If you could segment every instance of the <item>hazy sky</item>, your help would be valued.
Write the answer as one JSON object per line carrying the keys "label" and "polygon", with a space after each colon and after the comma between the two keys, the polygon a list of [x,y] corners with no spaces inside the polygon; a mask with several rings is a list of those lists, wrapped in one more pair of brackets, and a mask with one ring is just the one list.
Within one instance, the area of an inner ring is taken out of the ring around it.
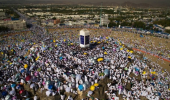
{"label": "hazy sky", "polygon": [[66,2],[64,1],[75,2],[81,2],[79,3],[84,2],[104,2],[102,3],[107,2],[114,2],[121,3],[126,2],[141,3],[146,3],[154,5],[155,4],[163,4],[170,5],[170,0],[0,0],[0,2],[4,2],[2,1],[8,2],[6,1],[11,2],[15,2],[20,3],[18,2],[28,1],[26,2],[31,1],[29,2],[36,1],[47,1],[45,2],[50,1],[59,1],[64,2],[62,1]]}

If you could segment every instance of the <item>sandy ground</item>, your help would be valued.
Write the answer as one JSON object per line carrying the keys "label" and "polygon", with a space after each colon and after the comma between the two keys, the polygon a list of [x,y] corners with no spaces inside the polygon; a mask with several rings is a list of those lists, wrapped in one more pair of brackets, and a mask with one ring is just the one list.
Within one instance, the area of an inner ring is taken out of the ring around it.
{"label": "sandy ground", "polygon": [[[142,38],[141,39],[139,34],[130,33],[126,32],[123,32],[123,34],[120,34],[120,32],[112,32],[112,36],[116,38],[122,38],[123,42],[125,40],[135,41],[133,40],[138,40],[140,44],[146,43],[155,45],[155,47],[160,46],[161,43],[163,51],[165,49],[170,50],[170,43],[169,39],[166,39],[157,37],[149,36],[150,35],[145,36]],[[153,62],[155,62],[161,66],[164,68],[162,69],[166,69],[170,74],[170,67],[169,69],[170,65],[170,62],[165,61],[151,55],[147,54],[143,54],[143,55]],[[149,40],[146,38],[147,36],[149,39]],[[149,42],[146,42],[147,40]],[[143,42],[144,40],[145,42]]]}

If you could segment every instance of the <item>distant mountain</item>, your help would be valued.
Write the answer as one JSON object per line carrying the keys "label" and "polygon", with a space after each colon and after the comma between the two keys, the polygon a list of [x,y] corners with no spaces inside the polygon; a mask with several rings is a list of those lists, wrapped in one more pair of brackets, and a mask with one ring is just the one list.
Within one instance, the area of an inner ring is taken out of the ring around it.
{"label": "distant mountain", "polygon": [[138,7],[153,7],[153,5],[145,3],[140,3],[139,2]]}
{"label": "distant mountain", "polygon": [[102,5],[101,4],[104,6],[118,6],[131,7],[152,7],[152,5],[145,3],[140,3],[138,4],[130,2],[116,3],[118,2],[93,2],[95,3],[91,2],[83,2],[85,3],[81,2],[84,4],[98,5]]}
{"label": "distant mountain", "polygon": [[94,1],[90,2],[84,2],[86,1],[82,2],[79,2],[80,5],[80,3],[83,4],[98,5],[101,5],[102,3],[102,6],[119,6],[120,4],[116,2],[92,2]]}
{"label": "distant mountain", "polygon": [[137,6],[137,4],[130,2],[125,2],[120,5],[122,6],[126,6],[133,7]]}
{"label": "distant mountain", "polygon": [[169,7],[170,5],[170,4],[160,3],[153,4],[147,3],[135,3],[131,2],[127,1],[129,2],[117,3],[120,1],[114,2],[116,1],[110,1],[108,2],[107,0],[105,1],[97,0],[99,1],[91,0],[89,3],[89,0],[83,0],[85,1],[77,0],[79,1],[73,0],[60,0],[62,1],[54,0],[2,0],[0,3],[1,4],[79,4],[94,5],[100,5],[102,4],[104,6],[121,6],[136,7]]}
{"label": "distant mountain", "polygon": [[151,7],[153,5],[146,3],[140,3],[138,4],[130,2],[125,2],[120,5],[122,6],[135,7]]}
{"label": "distant mountain", "polygon": [[24,1],[26,0],[21,1],[23,0],[19,1],[14,1],[16,0],[12,1],[2,1],[4,5],[5,4],[73,4],[73,2],[67,1],[68,2],[64,1],[58,1],[48,0],[50,1],[46,0],[41,1],[37,0],[33,0],[27,1],[28,0]]}

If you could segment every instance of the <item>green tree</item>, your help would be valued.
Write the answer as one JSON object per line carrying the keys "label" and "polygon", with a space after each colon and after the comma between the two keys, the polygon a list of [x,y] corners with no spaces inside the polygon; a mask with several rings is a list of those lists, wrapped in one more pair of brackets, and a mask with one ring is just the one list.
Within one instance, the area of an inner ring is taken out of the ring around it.
{"label": "green tree", "polygon": [[170,34],[170,30],[165,30],[165,32]]}
{"label": "green tree", "polygon": [[152,30],[153,28],[153,24],[150,24],[146,26],[146,30]]}
{"label": "green tree", "polygon": [[56,20],[56,17],[51,18],[54,20]]}
{"label": "green tree", "polygon": [[115,22],[111,21],[110,22],[108,25],[108,27],[118,26],[117,25]]}
{"label": "green tree", "polygon": [[140,21],[136,21],[135,23],[134,21],[133,27],[137,28],[141,28],[145,29],[146,27],[145,23]]}
{"label": "green tree", "polygon": [[65,22],[64,18],[61,18],[60,21],[60,23],[64,23]]}
{"label": "green tree", "polygon": [[0,26],[0,32],[9,31],[10,29],[9,28],[4,26]]}
{"label": "green tree", "polygon": [[128,22],[127,22],[123,22],[122,21],[121,26],[131,26],[133,24]]}
{"label": "green tree", "polygon": [[99,23],[100,21],[95,20],[95,23]]}
{"label": "green tree", "polygon": [[161,25],[165,27],[170,26],[170,19],[164,19],[162,20],[158,20],[153,22],[153,24],[157,24]]}

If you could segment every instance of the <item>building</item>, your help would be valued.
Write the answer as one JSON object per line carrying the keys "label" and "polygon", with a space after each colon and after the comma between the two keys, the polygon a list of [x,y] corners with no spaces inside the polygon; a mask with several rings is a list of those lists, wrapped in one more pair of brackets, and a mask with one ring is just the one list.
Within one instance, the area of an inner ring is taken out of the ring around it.
{"label": "building", "polygon": [[13,20],[6,21],[2,20],[1,22],[0,20],[0,26],[4,26],[10,28],[11,29],[18,30],[26,28],[26,22],[23,20],[19,20],[11,21]]}
{"label": "building", "polygon": [[108,16],[107,15],[103,15],[101,18],[101,25],[108,25],[109,23]]}
{"label": "building", "polygon": [[170,30],[170,26],[168,26],[164,28],[166,29],[164,30]]}
{"label": "building", "polygon": [[55,21],[54,19],[54,25],[59,24],[60,23],[60,19],[56,19]]}
{"label": "building", "polygon": [[0,19],[2,19],[6,18],[5,12],[0,12]]}

